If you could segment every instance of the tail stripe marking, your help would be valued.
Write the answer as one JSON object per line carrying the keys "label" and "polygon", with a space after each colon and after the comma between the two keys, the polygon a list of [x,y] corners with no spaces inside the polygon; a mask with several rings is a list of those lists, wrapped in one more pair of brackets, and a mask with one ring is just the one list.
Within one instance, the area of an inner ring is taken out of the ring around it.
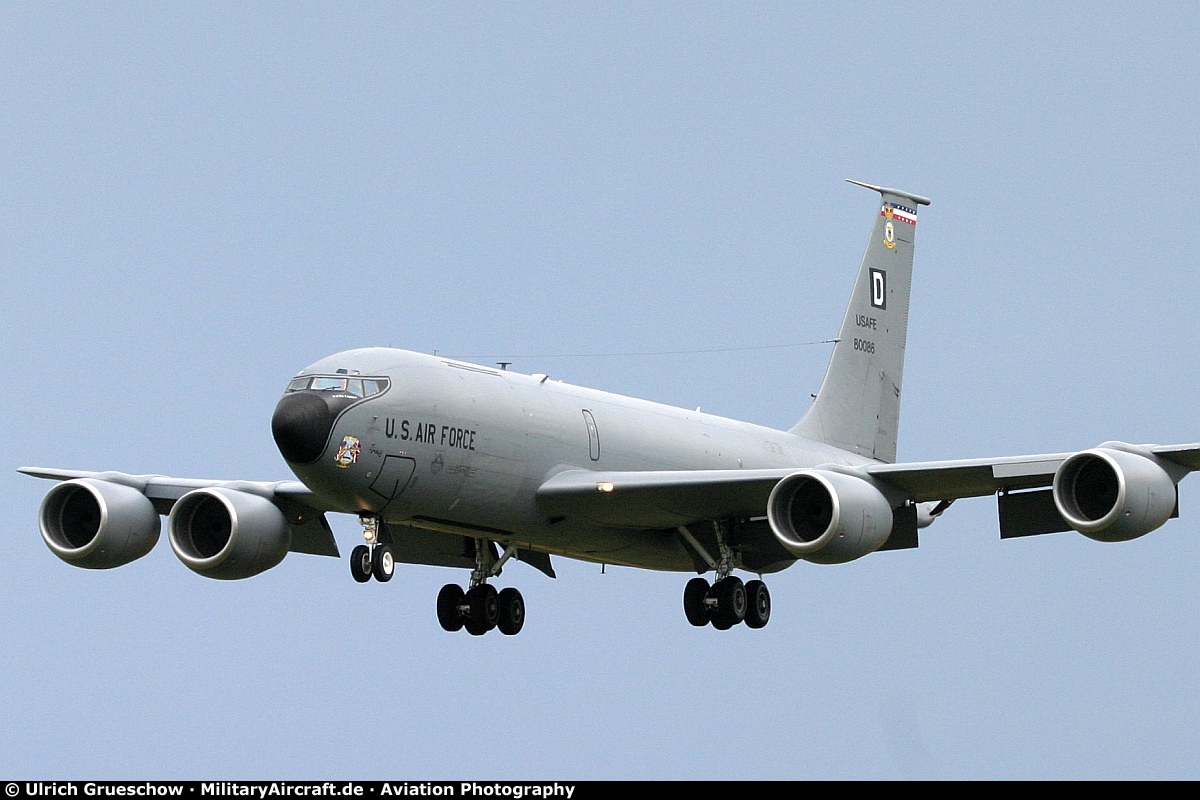
{"label": "tail stripe marking", "polygon": [[892,203],[884,203],[881,209],[881,216],[886,218],[898,220],[915,226],[917,222],[916,211],[915,209]]}

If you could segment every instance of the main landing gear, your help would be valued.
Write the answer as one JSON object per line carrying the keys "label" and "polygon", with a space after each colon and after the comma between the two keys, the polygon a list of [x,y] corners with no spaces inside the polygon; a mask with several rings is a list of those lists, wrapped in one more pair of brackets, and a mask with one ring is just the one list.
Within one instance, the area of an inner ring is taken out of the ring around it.
{"label": "main landing gear", "polygon": [[703,577],[692,578],[685,586],[683,604],[686,617],[692,625],[701,627],[710,623],[719,630],[726,630],[743,621],[748,627],[756,629],[764,627],[770,619],[771,603],[769,591],[761,580],[752,580],[744,584],[740,578],[729,575],[719,579],[712,585]]}
{"label": "main landing gear", "polygon": [[[475,568],[471,575],[469,587],[465,592],[458,584],[446,584],[437,596],[437,617],[442,628],[453,632],[465,628],[471,635],[481,635],[497,627],[505,636],[520,633],[525,621],[525,607],[523,597],[517,589],[509,587],[499,591],[487,582],[489,578],[500,576],[503,564],[518,551],[515,545],[510,545],[499,558],[494,558],[490,540],[475,539]],[[380,582],[388,582],[394,574],[395,559],[392,547],[379,541],[379,518],[360,516],[365,543],[354,547],[350,557],[350,572],[357,582],[364,583],[374,579]]]}
{"label": "main landing gear", "polygon": [[390,546],[378,542],[378,519],[373,517],[360,516],[360,522],[363,527],[363,534],[366,544],[356,546],[352,551],[350,558],[350,570],[353,577],[359,583],[367,582],[373,577],[380,582],[388,582],[394,574],[394,555]]}
{"label": "main landing gear", "polygon": [[437,616],[442,629],[452,632],[465,628],[471,635],[480,636],[497,627],[504,635],[515,635],[522,629],[525,619],[525,608],[522,595],[516,588],[508,587],[498,592],[486,579],[500,575],[503,563],[516,552],[515,546],[509,546],[501,557],[492,563],[492,550],[487,540],[476,539],[476,566],[471,575],[469,588],[465,592],[458,584],[447,584],[440,590],[437,600]]}
{"label": "main landing gear", "polygon": [[703,577],[692,578],[685,586],[683,601],[685,616],[692,626],[702,627],[711,623],[717,630],[725,630],[744,622],[748,627],[756,629],[764,627],[770,619],[771,603],[769,591],[761,580],[752,580],[746,583],[732,574],[736,554],[729,545],[725,527],[715,521],[714,526],[719,552],[719,559],[714,559],[685,526],[679,528],[680,534],[716,572],[716,580],[712,585]]}

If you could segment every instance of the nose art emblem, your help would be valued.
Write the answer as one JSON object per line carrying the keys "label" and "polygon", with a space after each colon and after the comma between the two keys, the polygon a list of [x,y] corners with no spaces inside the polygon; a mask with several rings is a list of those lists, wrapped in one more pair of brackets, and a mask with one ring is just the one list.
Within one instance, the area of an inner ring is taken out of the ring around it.
{"label": "nose art emblem", "polygon": [[345,436],[342,441],[337,451],[335,458],[335,462],[339,467],[346,468],[356,463],[359,457],[361,449],[359,438],[352,436]]}

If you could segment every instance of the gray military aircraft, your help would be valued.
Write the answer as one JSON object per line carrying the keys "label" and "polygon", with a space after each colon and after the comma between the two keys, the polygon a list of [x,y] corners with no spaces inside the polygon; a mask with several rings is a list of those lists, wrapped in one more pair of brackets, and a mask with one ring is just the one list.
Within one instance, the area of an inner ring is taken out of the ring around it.
{"label": "gray military aircraft", "polygon": [[[198,574],[217,579],[244,579],[278,565],[289,551],[339,556],[326,512],[358,514],[365,539],[350,554],[350,572],[359,582],[391,580],[396,562],[470,568],[469,586],[445,585],[437,597],[437,618],[446,631],[518,633],[526,619],[523,597],[515,587],[497,591],[491,582],[513,557],[552,577],[551,554],[600,563],[698,574],[683,588],[684,613],[692,625],[765,627],[772,600],[762,577],[803,560],[828,564],[848,562],[879,550],[917,547],[917,533],[959,498],[997,494],[1001,538],[1072,530],[1108,543],[1141,537],[1177,515],[1177,483],[1200,465],[1200,444],[1157,446],[1108,442],[1082,452],[920,463],[895,463],[917,209],[931,201],[915,194],[853,181],[882,195],[869,241],[822,385],[810,409],[792,429],[783,431],[461,361],[394,349],[370,348],[339,352],[304,369],[290,382],[272,417],[273,438],[299,482],[216,481],[25,467],[25,474],[59,481],[39,507],[40,533],[54,554],[76,566],[101,569],[124,565],[148,553],[160,537],[160,515],[168,515],[168,540],[179,559]],[[744,584],[735,569],[757,576]]]}

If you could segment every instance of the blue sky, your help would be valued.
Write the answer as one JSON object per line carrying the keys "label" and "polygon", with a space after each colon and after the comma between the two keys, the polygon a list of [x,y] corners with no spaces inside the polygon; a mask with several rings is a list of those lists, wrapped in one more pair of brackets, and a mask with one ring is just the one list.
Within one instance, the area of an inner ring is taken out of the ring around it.
{"label": "blue sky", "polygon": [[[513,363],[514,369],[783,428],[797,420],[823,375],[828,348],[818,345],[671,356],[547,357],[794,345],[835,336],[876,205],[849,177],[931,196],[919,228],[900,444],[905,461],[1069,451],[1111,440],[1166,443],[1200,441],[1194,219],[1200,200],[1200,11],[1192,4],[910,4],[255,4],[10,4],[0,19],[0,318],[10,386],[0,473],[0,774],[34,778],[752,779],[853,778],[1198,778],[1200,481],[1181,484],[1181,518],[1139,541],[1105,546],[1072,534],[999,542],[993,500],[959,502],[909,551],[877,554],[844,566],[799,565],[770,579],[775,616],[763,631],[692,629],[682,617],[683,576],[556,561],[557,581],[515,563],[502,580],[523,590],[530,618],[520,637],[445,635],[432,606],[450,570],[402,566],[391,584],[354,584],[343,561],[296,555],[256,579],[222,584],[191,574],[165,546],[121,570],[90,572],[61,564],[39,539],[35,513],[48,484],[14,473],[25,465],[268,481],[291,477],[270,438],[269,416],[288,379],[305,365],[350,346],[379,345]],[[333,520],[343,551],[359,536],[353,519]]]}

